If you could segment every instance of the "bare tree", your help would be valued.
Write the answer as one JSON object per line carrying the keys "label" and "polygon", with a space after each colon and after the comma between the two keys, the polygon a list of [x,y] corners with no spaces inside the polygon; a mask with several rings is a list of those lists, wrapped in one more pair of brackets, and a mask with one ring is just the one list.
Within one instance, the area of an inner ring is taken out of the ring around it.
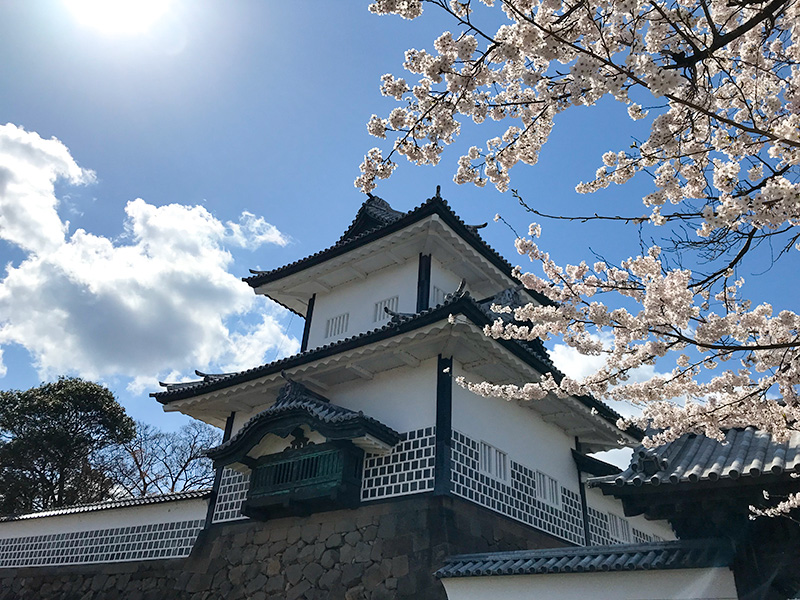
{"label": "bare tree", "polygon": [[211,487],[214,477],[211,460],[205,457],[206,450],[219,444],[221,435],[216,429],[197,421],[192,421],[175,432],[164,432],[151,425],[141,422],[136,422],[136,435],[131,441],[121,446],[115,458],[117,487],[125,495],[140,496],[196,490]]}

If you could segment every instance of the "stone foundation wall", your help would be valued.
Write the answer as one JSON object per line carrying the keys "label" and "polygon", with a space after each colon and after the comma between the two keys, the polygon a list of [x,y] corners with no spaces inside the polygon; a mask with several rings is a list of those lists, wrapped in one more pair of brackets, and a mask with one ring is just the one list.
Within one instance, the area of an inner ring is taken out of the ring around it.
{"label": "stone foundation wall", "polygon": [[215,525],[201,534],[190,558],[77,566],[0,569],[0,600],[202,600],[222,598],[228,600],[315,599],[380,600],[385,598],[446,599],[443,586],[431,575],[450,554],[564,546],[561,541],[462,500],[448,497],[418,496],[344,510],[258,522],[252,521]]}

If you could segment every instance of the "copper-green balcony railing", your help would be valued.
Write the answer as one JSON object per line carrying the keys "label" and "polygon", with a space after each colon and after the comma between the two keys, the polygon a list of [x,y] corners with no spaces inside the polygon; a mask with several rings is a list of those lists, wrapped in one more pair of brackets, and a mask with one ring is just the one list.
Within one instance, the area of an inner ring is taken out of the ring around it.
{"label": "copper-green balcony railing", "polygon": [[251,473],[248,497],[245,512],[251,516],[260,516],[256,513],[268,511],[272,514],[279,512],[307,512],[316,508],[335,508],[352,505],[358,502],[360,491],[363,452],[348,442],[338,445],[328,443],[295,450],[287,450],[281,453],[261,458]]}

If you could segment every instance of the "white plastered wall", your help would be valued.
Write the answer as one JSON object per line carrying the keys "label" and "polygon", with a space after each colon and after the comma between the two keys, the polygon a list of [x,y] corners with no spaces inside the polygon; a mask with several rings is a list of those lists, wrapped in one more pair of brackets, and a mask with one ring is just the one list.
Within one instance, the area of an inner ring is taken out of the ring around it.
{"label": "white plastered wall", "polygon": [[[574,448],[574,439],[555,425],[546,423],[536,411],[512,401],[495,398],[485,398],[469,391],[453,382],[453,410],[452,421],[454,429],[476,440],[485,442],[507,453],[510,459],[555,478],[560,485],[576,493],[580,493],[577,467],[570,451]],[[641,517],[625,517],[621,502],[596,490],[587,489],[587,505],[597,510],[612,513],[624,518],[634,527],[645,533],[669,540],[675,537],[668,523],[649,521]],[[475,379],[456,362],[454,366],[454,376],[464,375],[468,379]]]}
{"label": "white plastered wall", "polygon": [[32,518],[0,523],[0,539],[60,533],[66,533],[132,526],[145,525],[200,519],[205,519],[207,510],[207,499],[190,499],[163,503],[78,513],[74,514]]}
{"label": "white plastered wall", "polygon": [[442,264],[432,256],[431,263],[431,275],[430,298],[431,306],[435,306],[435,288],[438,288],[446,294],[455,292],[460,284],[461,279],[451,271],[442,266]]}
{"label": "white plastered wall", "polygon": [[[452,424],[453,428],[474,439],[486,442],[507,453],[510,458],[530,468],[537,469],[558,480],[561,485],[577,493],[579,489],[577,469],[570,450],[574,447],[574,440],[558,427],[544,422],[539,414],[531,409],[502,399],[481,397],[453,382],[453,395]],[[463,374],[469,380],[475,376],[465,371],[456,362],[453,369],[455,378]]]}
{"label": "white plastered wall", "polygon": [[[235,411],[233,426],[231,432],[232,436],[236,434],[249,419],[268,407],[265,405],[260,405],[250,412],[240,411]],[[272,401],[274,401],[273,397]]]}
{"label": "white plastered wall", "polygon": [[737,596],[732,572],[726,568],[705,568],[652,571],[637,571],[505,576],[449,578],[442,580],[449,600],[530,600],[534,599],[565,600],[735,600]]}
{"label": "white plastered wall", "polygon": [[[437,360],[433,358],[422,362],[418,367],[401,367],[374,374],[373,379],[358,379],[326,390],[323,395],[336,404],[355,411],[363,411],[365,415],[375,418],[401,433],[435,425],[436,379],[436,370]],[[236,411],[232,433],[236,434],[248,420],[267,408],[275,399],[271,397],[265,404],[254,408],[251,412]]]}
{"label": "white plastered wall", "polygon": [[[418,260],[413,259],[369,274],[363,280],[355,279],[326,293],[317,293],[309,332],[308,349],[311,349],[379,327],[387,321],[374,322],[374,309],[375,303],[398,295],[398,312],[415,312],[416,304],[418,269]],[[326,323],[329,319],[345,313],[349,313],[348,330],[335,337],[325,338]]]}
{"label": "white plastered wall", "polygon": [[418,367],[401,367],[378,373],[370,380],[363,379],[350,382],[330,389],[325,393],[334,403],[356,411],[363,411],[365,415],[375,418],[401,433],[435,425],[436,403],[436,377],[437,359],[433,358],[423,361]]}

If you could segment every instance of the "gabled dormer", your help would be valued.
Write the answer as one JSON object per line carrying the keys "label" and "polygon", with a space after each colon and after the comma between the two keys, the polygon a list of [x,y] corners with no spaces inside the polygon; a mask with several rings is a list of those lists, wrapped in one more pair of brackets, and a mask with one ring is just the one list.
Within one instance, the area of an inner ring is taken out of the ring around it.
{"label": "gabled dormer", "polygon": [[[454,214],[437,190],[437,195],[409,212],[397,211],[381,198],[372,195],[364,202],[350,226],[333,246],[286,266],[271,271],[255,272],[245,280],[258,293],[267,296],[306,319],[302,350],[312,349],[380,327],[387,323],[392,313],[416,313],[441,303],[461,286],[477,298],[484,298],[515,285],[511,265],[482,240],[478,232],[481,226],[469,226]],[[545,299],[531,295],[530,300],[541,302]]]}

